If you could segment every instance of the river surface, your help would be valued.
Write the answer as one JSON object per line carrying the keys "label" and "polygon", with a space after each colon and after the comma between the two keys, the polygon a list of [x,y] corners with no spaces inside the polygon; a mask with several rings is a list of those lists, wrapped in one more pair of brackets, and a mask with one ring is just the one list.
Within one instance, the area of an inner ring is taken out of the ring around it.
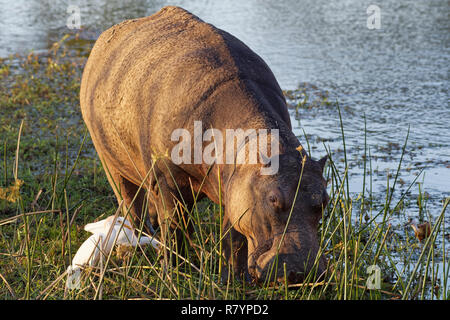
{"label": "river surface", "polygon": [[[0,58],[11,54],[45,50],[66,33],[75,31],[67,29],[69,4],[78,6],[85,36],[94,40],[101,31],[123,20],[152,14],[167,4],[182,6],[200,17],[240,38],[267,62],[284,90],[300,88],[310,97],[326,95],[329,102],[339,101],[345,135],[351,192],[356,196],[362,188],[365,125],[367,137],[367,148],[371,153],[372,184],[365,187],[382,197],[386,189],[388,176],[395,175],[409,127],[409,136],[400,173],[398,186],[401,193],[415,180],[421,184],[421,192],[426,192],[430,216],[439,214],[443,198],[450,196],[450,127],[449,87],[450,33],[449,4],[447,0],[397,0],[377,1],[343,0],[339,1],[303,0],[262,1],[258,0],[208,1],[204,0],[186,1],[100,1],[0,0]],[[315,107],[313,103],[309,108],[292,111],[293,127],[305,147],[304,131],[308,138],[313,157],[318,158],[325,154],[325,147],[329,148],[342,169],[343,147],[339,114],[335,105]],[[369,29],[367,8],[374,3],[380,8],[380,29]],[[417,184],[409,191],[409,198],[413,203],[419,191]],[[407,213],[408,218],[417,219],[417,211],[413,209]],[[288,101],[293,105],[299,101]]]}

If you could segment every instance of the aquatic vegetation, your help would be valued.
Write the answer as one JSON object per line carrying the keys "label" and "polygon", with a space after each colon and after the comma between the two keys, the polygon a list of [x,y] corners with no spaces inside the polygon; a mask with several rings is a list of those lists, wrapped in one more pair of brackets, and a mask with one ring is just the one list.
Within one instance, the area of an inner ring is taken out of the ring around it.
{"label": "aquatic vegetation", "polygon": [[19,179],[15,180],[14,184],[11,186],[7,188],[0,188],[0,199],[15,203],[19,198],[20,196],[20,188],[23,183],[23,181]]}

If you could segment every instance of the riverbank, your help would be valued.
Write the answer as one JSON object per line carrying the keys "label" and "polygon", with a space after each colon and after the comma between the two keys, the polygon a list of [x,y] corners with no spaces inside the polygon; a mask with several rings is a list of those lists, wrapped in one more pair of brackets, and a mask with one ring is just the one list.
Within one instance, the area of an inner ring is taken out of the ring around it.
{"label": "riverbank", "polygon": [[[230,281],[228,285],[220,282],[220,206],[204,200],[188,213],[198,227],[194,237],[185,237],[189,247],[188,262],[180,260],[170,269],[163,268],[159,254],[150,248],[133,251],[124,257],[114,253],[102,269],[91,269],[88,277],[83,278],[81,290],[69,291],[65,289],[64,273],[75,252],[88,235],[83,229],[84,224],[115,214],[117,203],[81,117],[78,95],[82,70],[93,42],[84,40],[74,34],[64,37],[47,51],[23,56],[17,55],[0,61],[0,156],[0,283],[0,299],[55,299],[90,299],[94,298],[115,299],[141,298],[154,299],[262,299],[444,299],[449,297],[448,227],[443,220],[448,199],[429,206],[430,196],[415,183],[421,178],[401,182],[404,163],[398,162],[395,168],[384,176],[384,193],[372,187],[380,179],[374,167],[376,152],[370,148],[370,130],[362,131],[357,150],[346,137],[346,120],[338,116],[352,112],[351,107],[341,106],[326,94],[312,95],[315,87],[304,85],[295,90],[285,91],[294,119],[312,119],[315,110],[337,116],[338,122],[329,123],[327,129],[340,132],[337,137],[317,139],[307,131],[296,132],[305,147],[316,158],[327,152],[331,158],[325,171],[329,182],[330,204],[324,212],[319,231],[323,251],[329,262],[325,280],[314,284],[312,272],[303,284],[290,286],[282,283],[275,287],[268,282],[260,285]],[[430,221],[433,228],[431,235],[422,242],[417,239],[410,224]],[[379,266],[381,274],[379,289],[368,288],[368,267]],[[393,151],[398,152],[402,162],[410,153],[406,139],[391,146],[391,150],[379,150],[389,155]],[[356,170],[362,183],[354,185],[351,179]],[[409,128],[404,128],[406,138]]]}

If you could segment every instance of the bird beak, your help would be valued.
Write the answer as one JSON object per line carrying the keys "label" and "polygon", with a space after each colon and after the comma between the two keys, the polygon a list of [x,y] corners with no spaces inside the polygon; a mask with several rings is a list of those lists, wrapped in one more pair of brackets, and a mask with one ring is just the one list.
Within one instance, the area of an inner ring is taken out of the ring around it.
{"label": "bird beak", "polygon": [[96,233],[103,232],[105,228],[106,220],[106,219],[93,223],[90,223],[86,225],[85,224],[84,230],[90,232],[94,234]]}

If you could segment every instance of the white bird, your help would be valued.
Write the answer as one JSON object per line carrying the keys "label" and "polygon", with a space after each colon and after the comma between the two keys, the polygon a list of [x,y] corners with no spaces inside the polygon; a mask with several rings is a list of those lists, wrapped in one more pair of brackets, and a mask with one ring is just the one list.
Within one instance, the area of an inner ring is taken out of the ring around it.
{"label": "white bird", "polygon": [[[79,289],[80,283],[81,267],[87,265],[92,266],[96,266],[100,259],[101,252],[105,252],[105,255],[109,253],[112,248],[113,242],[109,241],[105,247],[103,245],[105,244],[106,234],[102,233],[95,233],[85,240],[76,253],[72,260],[72,264],[68,266],[67,271],[67,276],[66,287],[70,289]],[[112,230],[111,237],[115,236],[114,232],[116,231]]]}
{"label": "white bird", "polygon": [[73,258],[72,262],[67,271],[68,274],[73,274],[83,266],[86,265],[93,267],[97,265],[100,259],[102,252],[105,258],[109,256],[114,244],[118,245],[133,246],[150,244],[158,250],[161,246],[158,240],[146,236],[142,236],[138,239],[135,233],[135,230],[130,222],[123,217],[116,217],[114,215],[102,220],[94,223],[90,223],[85,226],[84,230],[93,233],[80,247]]}
{"label": "white bird", "polygon": [[[135,230],[132,225],[128,220],[123,217],[117,217],[113,227],[112,232],[114,232],[114,238],[111,233],[110,241],[114,241],[115,234],[119,233],[115,244],[118,245],[137,246],[138,241],[140,245],[152,244],[152,246],[158,249],[159,247],[159,242],[146,236],[141,236],[139,240],[137,236],[136,237]],[[99,233],[107,234],[111,226],[114,221],[114,216],[111,216],[103,220],[93,223],[87,224],[83,229],[94,234]]]}
{"label": "white bird", "polygon": [[105,244],[106,234],[102,233],[96,233],[92,235],[86,240],[85,240],[76,253],[72,260],[72,269],[80,268],[82,266],[87,265],[92,266],[96,266],[99,260],[101,252],[103,251],[105,255],[108,255],[112,248],[113,242],[115,235],[115,231],[113,230],[110,237],[112,240]]}

